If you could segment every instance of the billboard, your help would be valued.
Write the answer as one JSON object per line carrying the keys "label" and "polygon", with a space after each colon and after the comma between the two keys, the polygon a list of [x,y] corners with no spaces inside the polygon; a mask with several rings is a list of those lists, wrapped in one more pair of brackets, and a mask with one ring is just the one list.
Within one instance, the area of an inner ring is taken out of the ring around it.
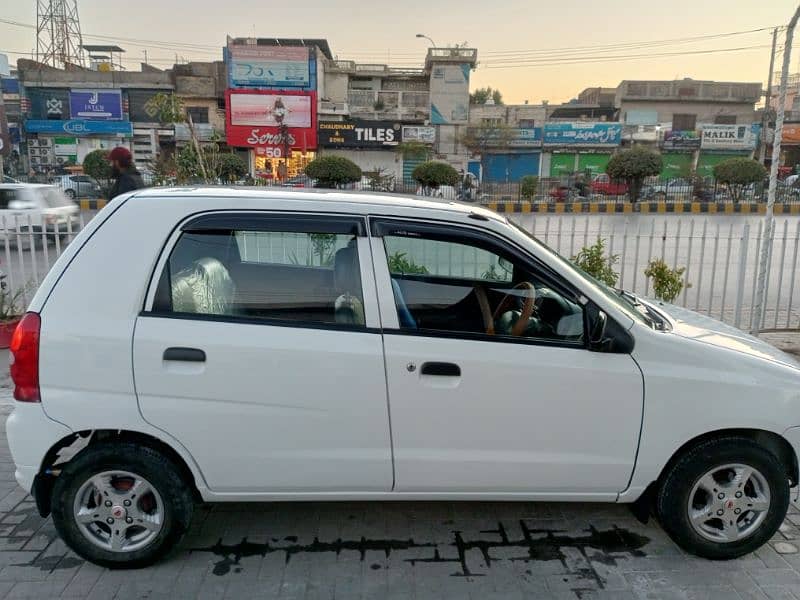
{"label": "billboard", "polygon": [[702,130],[701,145],[702,149],[721,149],[746,150],[755,148],[760,130],[760,125],[735,125],[703,124],[699,126]]}
{"label": "billboard", "polygon": [[69,94],[70,115],[72,119],[111,120],[122,120],[122,98],[120,90],[71,90]]}
{"label": "billboard", "polygon": [[429,144],[434,144],[436,140],[436,128],[429,126],[402,126],[402,140],[407,142],[410,141],[419,142]]}
{"label": "billboard", "polygon": [[700,134],[696,131],[692,130],[666,130],[664,136],[662,146],[665,149],[683,149],[692,150],[699,149],[701,144]]}
{"label": "billboard", "polygon": [[249,46],[233,45],[228,47],[228,69],[230,85],[236,87],[307,88],[311,86],[311,71],[308,47]]}
{"label": "billboard", "polygon": [[132,124],[127,121],[102,121],[80,120],[26,120],[25,129],[28,133],[57,134],[67,134],[81,136],[88,135],[117,136],[132,137],[133,131]]}
{"label": "billboard", "polygon": [[390,148],[397,145],[401,140],[401,124],[391,121],[371,121],[354,119],[349,121],[320,121],[319,126],[319,143],[321,147],[342,148]]}
{"label": "billboard", "polygon": [[520,128],[512,130],[512,136],[509,142],[509,146],[516,147],[540,147],[542,144],[542,128],[538,127],[534,128]]}
{"label": "billboard", "polygon": [[549,123],[544,125],[544,145],[565,146],[618,146],[621,142],[622,125],[617,123],[593,122],[595,123],[572,122],[568,123]]}
{"label": "billboard", "polygon": [[226,95],[226,137],[228,145],[238,147],[274,147],[283,148],[285,144],[281,130],[281,123],[286,127],[289,148],[302,150],[315,149],[317,145],[316,106],[316,94],[312,92],[287,91],[283,92],[252,90],[227,90]]}

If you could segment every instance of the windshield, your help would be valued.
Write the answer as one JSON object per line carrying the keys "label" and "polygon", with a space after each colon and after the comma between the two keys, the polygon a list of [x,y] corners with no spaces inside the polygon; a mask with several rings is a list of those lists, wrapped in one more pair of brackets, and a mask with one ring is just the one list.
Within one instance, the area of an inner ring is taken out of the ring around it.
{"label": "windshield", "polygon": [[519,225],[507,219],[510,225],[523,234],[540,249],[551,257],[561,268],[572,271],[582,278],[588,286],[600,293],[603,297],[622,311],[631,318],[652,328],[656,328],[657,324],[642,305],[638,304],[635,296],[614,289],[590,275],[549,247]]}

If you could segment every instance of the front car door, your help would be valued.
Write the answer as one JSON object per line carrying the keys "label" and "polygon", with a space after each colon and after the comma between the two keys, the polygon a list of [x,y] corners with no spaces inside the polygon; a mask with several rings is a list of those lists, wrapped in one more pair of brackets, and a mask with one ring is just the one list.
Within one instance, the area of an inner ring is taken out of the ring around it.
{"label": "front car door", "polygon": [[181,225],[168,242],[155,272],[146,306],[136,323],[134,346],[135,381],[142,417],[180,441],[196,460],[211,492],[230,493],[385,492],[392,487],[392,464],[382,347],[368,239],[363,218],[325,215],[219,212],[196,216]]}
{"label": "front car door", "polygon": [[567,498],[612,499],[627,486],[635,462],[643,405],[643,375],[629,354],[590,351],[587,347],[586,314],[591,304],[571,285],[513,245],[473,228],[405,221],[375,220],[371,222],[373,253],[380,296],[395,460],[395,491],[413,493],[508,494],[518,493]]}

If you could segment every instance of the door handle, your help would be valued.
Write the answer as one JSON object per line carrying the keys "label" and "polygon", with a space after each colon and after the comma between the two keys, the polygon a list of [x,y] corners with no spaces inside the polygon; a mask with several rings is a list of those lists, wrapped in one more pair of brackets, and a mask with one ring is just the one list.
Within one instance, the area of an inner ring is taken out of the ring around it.
{"label": "door handle", "polygon": [[165,350],[163,354],[163,361],[170,361],[195,362],[206,362],[206,355],[203,350],[194,348],[178,347],[170,347]]}
{"label": "door handle", "polygon": [[446,362],[427,362],[422,364],[421,371],[422,375],[438,376],[457,377],[461,376],[461,369],[457,364]]}

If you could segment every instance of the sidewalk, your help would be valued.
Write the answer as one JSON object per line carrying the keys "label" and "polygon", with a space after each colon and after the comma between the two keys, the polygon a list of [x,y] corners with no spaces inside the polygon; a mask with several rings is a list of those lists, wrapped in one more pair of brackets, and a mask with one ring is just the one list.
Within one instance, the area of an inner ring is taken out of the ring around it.
{"label": "sidewalk", "polygon": [[783,331],[785,332],[764,333],[759,336],[763,340],[776,347],[799,358],[800,358],[800,331]]}

